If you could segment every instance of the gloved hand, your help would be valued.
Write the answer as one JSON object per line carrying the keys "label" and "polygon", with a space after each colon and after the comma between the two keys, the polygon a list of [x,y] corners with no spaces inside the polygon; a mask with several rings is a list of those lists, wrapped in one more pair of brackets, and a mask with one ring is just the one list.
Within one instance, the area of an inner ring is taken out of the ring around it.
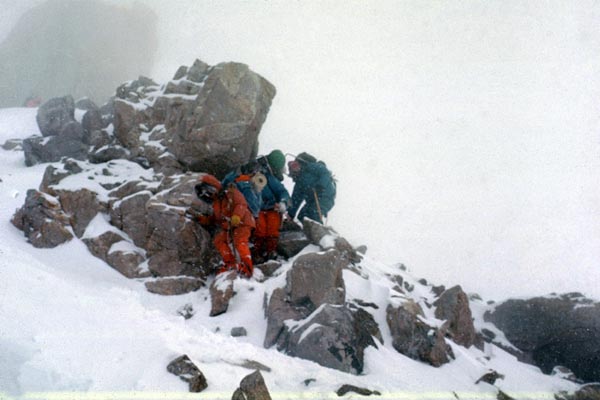
{"label": "gloved hand", "polygon": [[230,223],[232,227],[236,227],[240,224],[241,220],[240,216],[236,215],[232,215],[231,220],[230,218]]}
{"label": "gloved hand", "polygon": [[287,206],[285,202],[284,201],[277,203],[277,211],[282,214],[286,214],[285,213],[287,209]]}

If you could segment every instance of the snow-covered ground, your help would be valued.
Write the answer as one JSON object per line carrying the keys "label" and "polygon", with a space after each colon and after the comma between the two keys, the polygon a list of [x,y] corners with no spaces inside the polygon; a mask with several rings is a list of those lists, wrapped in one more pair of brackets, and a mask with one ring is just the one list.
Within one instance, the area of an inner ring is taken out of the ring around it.
{"label": "snow-covered ground", "polygon": [[[384,273],[398,273],[400,269],[366,257],[362,264],[369,280],[349,271],[344,272],[348,299],[361,298],[380,305],[374,316],[382,332],[385,344],[376,349],[371,347],[366,350],[364,374],[357,376],[322,367],[312,362],[286,356],[273,349],[264,349],[262,345],[266,328],[262,307],[264,294],[283,284],[285,271],[291,267],[285,264],[278,276],[264,282],[238,279],[235,283],[236,294],[227,313],[213,318],[209,317],[210,300],[207,288],[185,295],[168,297],[150,294],[140,281],[127,279],[89,253],[85,245],[77,238],[54,249],[36,249],[27,243],[22,233],[9,222],[15,210],[23,204],[27,189],[38,187],[46,165],[25,167],[22,151],[0,151],[0,399],[61,399],[186,398],[187,384],[166,371],[166,365],[180,354],[187,354],[206,376],[210,387],[196,398],[228,399],[244,376],[252,372],[239,365],[250,359],[273,369],[262,374],[273,398],[338,398],[334,391],[345,383],[380,391],[384,398],[494,399],[498,389],[484,383],[475,386],[475,381],[491,368],[506,376],[495,385],[516,399],[552,399],[551,393],[574,388],[574,383],[542,374],[538,368],[517,362],[515,358],[495,346],[486,345],[485,351],[452,345],[456,359],[440,368],[435,368],[400,355],[392,348],[390,334],[385,321],[385,308],[391,283],[385,278]],[[0,113],[0,144],[10,138],[22,138],[38,133],[34,109],[2,109]],[[410,295],[418,302],[430,301],[433,295],[428,288],[412,280],[416,290]],[[186,304],[192,305],[196,315],[186,321],[177,311]],[[230,337],[231,327],[246,327],[249,336],[237,338]],[[486,303],[475,301],[473,307],[479,323]],[[355,394],[347,394],[345,398],[362,398]],[[315,379],[307,386],[306,379]],[[435,324],[432,315],[426,315]]]}

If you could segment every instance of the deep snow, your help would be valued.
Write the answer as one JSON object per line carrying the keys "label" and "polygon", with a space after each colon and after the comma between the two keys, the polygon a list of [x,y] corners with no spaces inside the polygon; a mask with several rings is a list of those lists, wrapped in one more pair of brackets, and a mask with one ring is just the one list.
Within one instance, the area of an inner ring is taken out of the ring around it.
{"label": "deep snow", "polygon": [[[187,385],[166,371],[166,364],[185,352],[207,376],[209,387],[204,393],[193,398],[230,398],[241,379],[252,371],[239,366],[247,360],[257,361],[273,369],[262,374],[273,398],[337,398],[333,391],[347,383],[380,391],[387,398],[425,398],[472,399],[495,398],[497,389],[487,384],[473,384],[477,379],[491,368],[505,375],[505,379],[497,382],[499,388],[517,399],[550,398],[552,392],[575,388],[573,384],[557,377],[543,375],[538,368],[517,362],[515,358],[495,346],[487,345],[484,352],[452,345],[457,359],[437,369],[402,356],[392,348],[390,334],[385,321],[385,308],[392,283],[385,277],[386,273],[401,273],[397,265],[386,265],[367,256],[361,265],[369,280],[349,271],[344,272],[348,299],[359,298],[378,304],[380,308],[373,314],[382,332],[385,345],[366,350],[364,375],[356,376],[321,367],[312,362],[286,356],[274,350],[262,348],[266,325],[262,307],[264,294],[283,284],[289,263],[283,267],[277,276],[261,284],[255,280],[238,279],[235,283],[236,294],[227,313],[215,318],[209,317],[210,301],[207,288],[181,296],[164,297],[147,292],[141,282],[127,279],[90,254],[84,244],[77,239],[53,249],[34,249],[9,221],[15,210],[23,204],[25,191],[39,185],[46,164],[25,168],[22,152],[0,150],[0,354],[0,399],[80,398],[85,399],[155,398],[186,398]],[[38,132],[34,122],[35,110],[29,109],[0,109],[0,143],[9,138],[25,137]],[[415,288],[410,297],[423,304],[432,300],[431,288],[419,284],[410,274],[402,273]],[[176,311],[186,304],[192,304],[196,314],[187,321]],[[481,316],[487,305],[482,301],[474,301],[473,306],[478,325],[482,325]],[[246,327],[248,337],[230,338],[231,327]],[[430,323],[440,324],[429,311],[427,318]],[[348,394],[345,398],[361,398],[355,394]],[[315,251],[316,247],[309,246],[305,251]],[[308,379],[316,379],[307,385],[303,382]]]}

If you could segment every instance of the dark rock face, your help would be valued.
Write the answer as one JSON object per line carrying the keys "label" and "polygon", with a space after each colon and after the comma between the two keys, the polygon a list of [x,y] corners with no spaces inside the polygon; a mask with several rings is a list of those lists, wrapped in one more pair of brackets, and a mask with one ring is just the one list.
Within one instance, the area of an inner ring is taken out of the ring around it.
{"label": "dark rock face", "polygon": [[473,345],[483,349],[483,340],[476,332],[474,326],[468,298],[460,286],[455,286],[443,292],[440,297],[434,304],[436,306],[435,317],[447,321],[447,333],[455,343],[459,344],[468,348]]}
{"label": "dark rock face", "polygon": [[243,378],[238,389],[234,393],[231,400],[272,400],[261,373],[258,370]]}
{"label": "dark rock face", "polygon": [[53,248],[72,239],[73,237],[68,228],[69,224],[69,218],[63,211],[58,200],[44,193],[32,189],[27,192],[25,203],[22,208],[18,210],[11,220],[14,226],[23,231],[28,239],[34,247],[43,248]]}
{"label": "dark rock face", "polygon": [[156,29],[157,19],[151,9],[139,4],[126,7],[98,1],[48,1],[30,9],[23,15],[9,35],[0,45],[0,85],[3,89],[0,95],[0,107],[21,106],[28,97],[34,95],[46,99],[70,94],[76,98],[88,97],[102,103],[111,95],[118,84],[140,74],[151,70],[157,45]]}
{"label": "dark rock face", "polygon": [[507,339],[546,373],[550,373],[555,365],[563,365],[572,370],[578,378],[589,381],[600,381],[600,303],[595,303],[578,294],[569,294],[558,297],[541,297],[524,300],[509,300],[497,306],[493,312],[485,315],[486,320],[493,323],[505,333]]}
{"label": "dark rock face", "polygon": [[399,352],[413,359],[427,362],[436,367],[448,362],[453,355],[451,348],[445,343],[443,331],[430,326],[421,320],[418,316],[424,316],[423,312],[420,306],[412,301],[408,301],[398,307],[388,306],[387,311],[387,322],[391,332],[393,340],[392,345]]}
{"label": "dark rock face", "polygon": [[362,373],[364,365],[364,349],[371,345],[376,347],[373,336],[381,338],[381,334],[372,316],[362,309],[352,310],[345,302],[345,289],[341,271],[347,266],[348,262],[336,249],[323,254],[308,254],[298,258],[288,273],[286,287],[273,290],[266,307],[267,329],[264,344],[267,348],[276,344],[278,350],[290,355],[314,361],[324,366],[356,374]]}
{"label": "dark rock face", "polygon": [[208,387],[207,381],[200,369],[191,361],[187,355],[182,355],[168,364],[167,370],[189,384],[189,391],[196,393],[202,391]]}

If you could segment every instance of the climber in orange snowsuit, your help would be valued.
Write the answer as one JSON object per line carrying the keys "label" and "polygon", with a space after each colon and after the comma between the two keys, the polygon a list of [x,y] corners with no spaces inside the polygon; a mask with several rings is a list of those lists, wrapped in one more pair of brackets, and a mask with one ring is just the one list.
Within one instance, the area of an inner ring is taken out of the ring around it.
{"label": "climber in orange snowsuit", "polygon": [[255,221],[249,209],[243,194],[233,184],[223,188],[218,179],[212,175],[207,174],[202,176],[199,184],[195,188],[198,198],[209,204],[212,204],[212,215],[202,215],[197,218],[202,225],[217,225],[217,231],[212,242],[223,258],[223,264],[216,273],[225,272],[231,270],[236,270],[248,277],[252,276],[253,266],[249,244],[250,237],[255,225]]}

